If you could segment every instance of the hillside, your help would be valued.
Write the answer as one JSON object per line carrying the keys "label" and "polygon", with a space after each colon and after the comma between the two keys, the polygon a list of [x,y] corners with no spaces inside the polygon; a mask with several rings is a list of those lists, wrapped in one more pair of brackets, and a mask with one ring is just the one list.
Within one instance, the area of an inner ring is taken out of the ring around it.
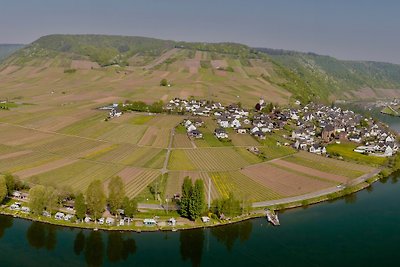
{"label": "hillside", "polygon": [[[225,102],[241,102],[250,106],[262,95],[269,101],[283,104],[298,99],[304,102],[312,100],[328,103],[336,99],[400,97],[400,79],[400,65],[376,62],[344,61],[327,56],[289,51],[260,48],[251,48],[245,45],[233,43],[201,43],[181,42],[142,37],[91,35],[49,35],[41,38],[10,56],[0,67],[0,71],[4,74],[13,73],[14,78],[8,77],[11,83],[16,81],[23,82],[28,66],[30,74],[39,88],[43,78],[56,80],[60,90],[64,90],[70,78],[80,80],[76,87],[95,87],[99,95],[103,94],[101,87],[105,85],[105,81],[112,81],[106,85],[114,90],[112,95],[108,90],[107,97],[140,97],[150,101],[160,99],[165,100],[172,97],[185,97],[194,96]],[[174,92],[158,86],[162,77],[173,83]],[[126,91],[127,86],[132,86],[137,89]],[[114,94],[120,90],[119,96]],[[149,89],[153,94],[147,94]]]}
{"label": "hillside", "polygon": [[17,50],[23,47],[25,45],[19,44],[0,44],[0,62],[7,57]]}
{"label": "hillside", "polygon": [[262,48],[257,48],[257,50],[268,54],[276,62],[290,71],[286,76],[294,75],[300,77],[311,88],[316,89],[315,94],[324,98],[334,93],[346,98],[366,98],[399,96],[399,92],[392,90],[381,90],[384,89],[396,89],[400,88],[400,65],[380,62],[364,61],[349,61],[339,60],[329,56],[324,56],[311,53],[303,53],[292,51],[281,50]]}

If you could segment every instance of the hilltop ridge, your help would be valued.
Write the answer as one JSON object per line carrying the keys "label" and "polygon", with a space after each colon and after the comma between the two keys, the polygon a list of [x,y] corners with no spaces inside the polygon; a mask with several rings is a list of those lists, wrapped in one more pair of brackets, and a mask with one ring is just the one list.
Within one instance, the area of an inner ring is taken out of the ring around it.
{"label": "hilltop ridge", "polygon": [[[388,63],[361,61],[349,61],[339,60],[329,56],[322,56],[317,54],[264,48],[252,48],[243,44],[231,43],[207,43],[164,40],[154,38],[133,36],[87,35],[60,35],[56,34],[42,37],[8,57],[0,67],[1,71],[10,66],[18,66],[53,67],[67,69],[97,69],[112,66],[131,71],[137,70],[162,71],[166,73],[158,73],[158,78],[169,78],[174,81],[175,85],[183,85],[179,80],[195,79],[192,82],[200,82],[208,87],[216,87],[216,93],[227,90],[239,97],[252,94],[248,92],[244,92],[255,86],[266,93],[270,93],[272,87],[271,101],[286,102],[298,99],[307,102],[311,100],[327,103],[337,99],[352,99],[400,97],[400,66]],[[211,93],[209,89],[207,93],[200,93],[205,97],[210,97]],[[252,98],[260,97],[260,93],[254,93]],[[236,84],[230,83],[236,80]],[[232,86],[236,87],[233,91]]]}

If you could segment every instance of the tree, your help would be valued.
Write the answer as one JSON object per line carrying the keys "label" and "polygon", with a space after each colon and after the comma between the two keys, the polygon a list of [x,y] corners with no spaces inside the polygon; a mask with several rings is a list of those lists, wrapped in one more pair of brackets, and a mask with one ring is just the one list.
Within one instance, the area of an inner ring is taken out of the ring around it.
{"label": "tree", "polygon": [[36,185],[29,190],[29,206],[33,214],[34,214],[38,215],[42,213],[45,207],[45,198],[46,188],[42,185]]}
{"label": "tree", "polygon": [[191,179],[189,177],[185,177],[183,182],[182,189],[182,194],[180,204],[180,212],[182,217],[189,217],[190,213],[189,212],[190,203],[191,199],[192,189],[193,187]]}
{"label": "tree", "polygon": [[123,182],[121,178],[122,177],[116,176],[114,177],[112,177],[112,178],[108,185],[108,190],[109,194],[108,197],[108,201],[110,208],[111,213],[115,214],[117,213],[117,209],[121,209],[125,195],[125,191]]}
{"label": "tree", "polygon": [[153,113],[161,113],[163,112],[164,104],[162,100],[155,102],[149,106],[149,111]]}
{"label": "tree", "polygon": [[8,195],[12,195],[13,192],[15,188],[15,180],[13,175],[9,174],[5,174],[4,178],[5,178],[6,183],[7,187],[7,193]]}
{"label": "tree", "polygon": [[52,187],[45,187],[45,189],[43,198],[44,203],[44,207],[47,211],[52,212],[56,210],[58,205],[58,192]]}
{"label": "tree", "polygon": [[75,201],[75,214],[77,218],[81,220],[82,219],[85,217],[87,209],[84,196],[82,193],[79,193],[76,198]]}
{"label": "tree", "polygon": [[129,199],[128,197],[124,197],[123,202],[123,207],[125,216],[129,217],[131,218],[137,211],[137,203],[135,199]]}
{"label": "tree", "polygon": [[96,180],[91,182],[86,192],[86,199],[87,207],[91,215],[94,216],[94,219],[100,218],[104,210],[106,203],[106,197],[103,188],[102,183],[98,180]]}
{"label": "tree", "polygon": [[2,203],[7,195],[7,190],[6,179],[4,177],[0,177],[0,203]]}
{"label": "tree", "polygon": [[166,80],[165,78],[160,81],[160,86],[167,86],[168,84],[167,78]]}
{"label": "tree", "polygon": [[239,215],[241,212],[240,201],[235,198],[232,192],[230,192],[228,198],[222,199],[218,199],[215,204],[215,212],[219,217],[223,214],[226,216],[231,217]]}
{"label": "tree", "polygon": [[199,180],[196,180],[193,188],[191,194],[189,208],[189,215],[192,220],[194,220],[198,218],[204,210],[205,205],[204,188],[204,184],[202,180],[198,179]]}

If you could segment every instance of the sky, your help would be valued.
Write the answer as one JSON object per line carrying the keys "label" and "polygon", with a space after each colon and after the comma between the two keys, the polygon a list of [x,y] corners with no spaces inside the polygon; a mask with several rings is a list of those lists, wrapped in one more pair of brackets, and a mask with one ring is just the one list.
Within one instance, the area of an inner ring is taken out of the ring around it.
{"label": "sky", "polygon": [[394,0],[242,0],[87,0],[0,0],[0,43],[30,43],[44,35],[60,33],[65,34],[106,34],[136,36],[143,36],[183,41],[226,42],[224,41],[243,43],[253,47],[264,47],[302,51],[334,56],[341,59],[385,61],[400,64],[400,1]]}

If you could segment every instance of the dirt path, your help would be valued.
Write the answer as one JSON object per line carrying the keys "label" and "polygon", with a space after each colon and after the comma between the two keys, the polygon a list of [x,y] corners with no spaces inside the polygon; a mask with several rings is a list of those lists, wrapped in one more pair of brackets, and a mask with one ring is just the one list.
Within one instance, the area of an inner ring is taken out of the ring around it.
{"label": "dirt path", "polygon": [[167,166],[169,161],[170,156],[173,142],[173,140],[175,133],[175,128],[172,128],[171,131],[169,143],[168,145],[166,157],[164,162],[163,167],[161,170],[161,173],[164,174],[168,172]]}

